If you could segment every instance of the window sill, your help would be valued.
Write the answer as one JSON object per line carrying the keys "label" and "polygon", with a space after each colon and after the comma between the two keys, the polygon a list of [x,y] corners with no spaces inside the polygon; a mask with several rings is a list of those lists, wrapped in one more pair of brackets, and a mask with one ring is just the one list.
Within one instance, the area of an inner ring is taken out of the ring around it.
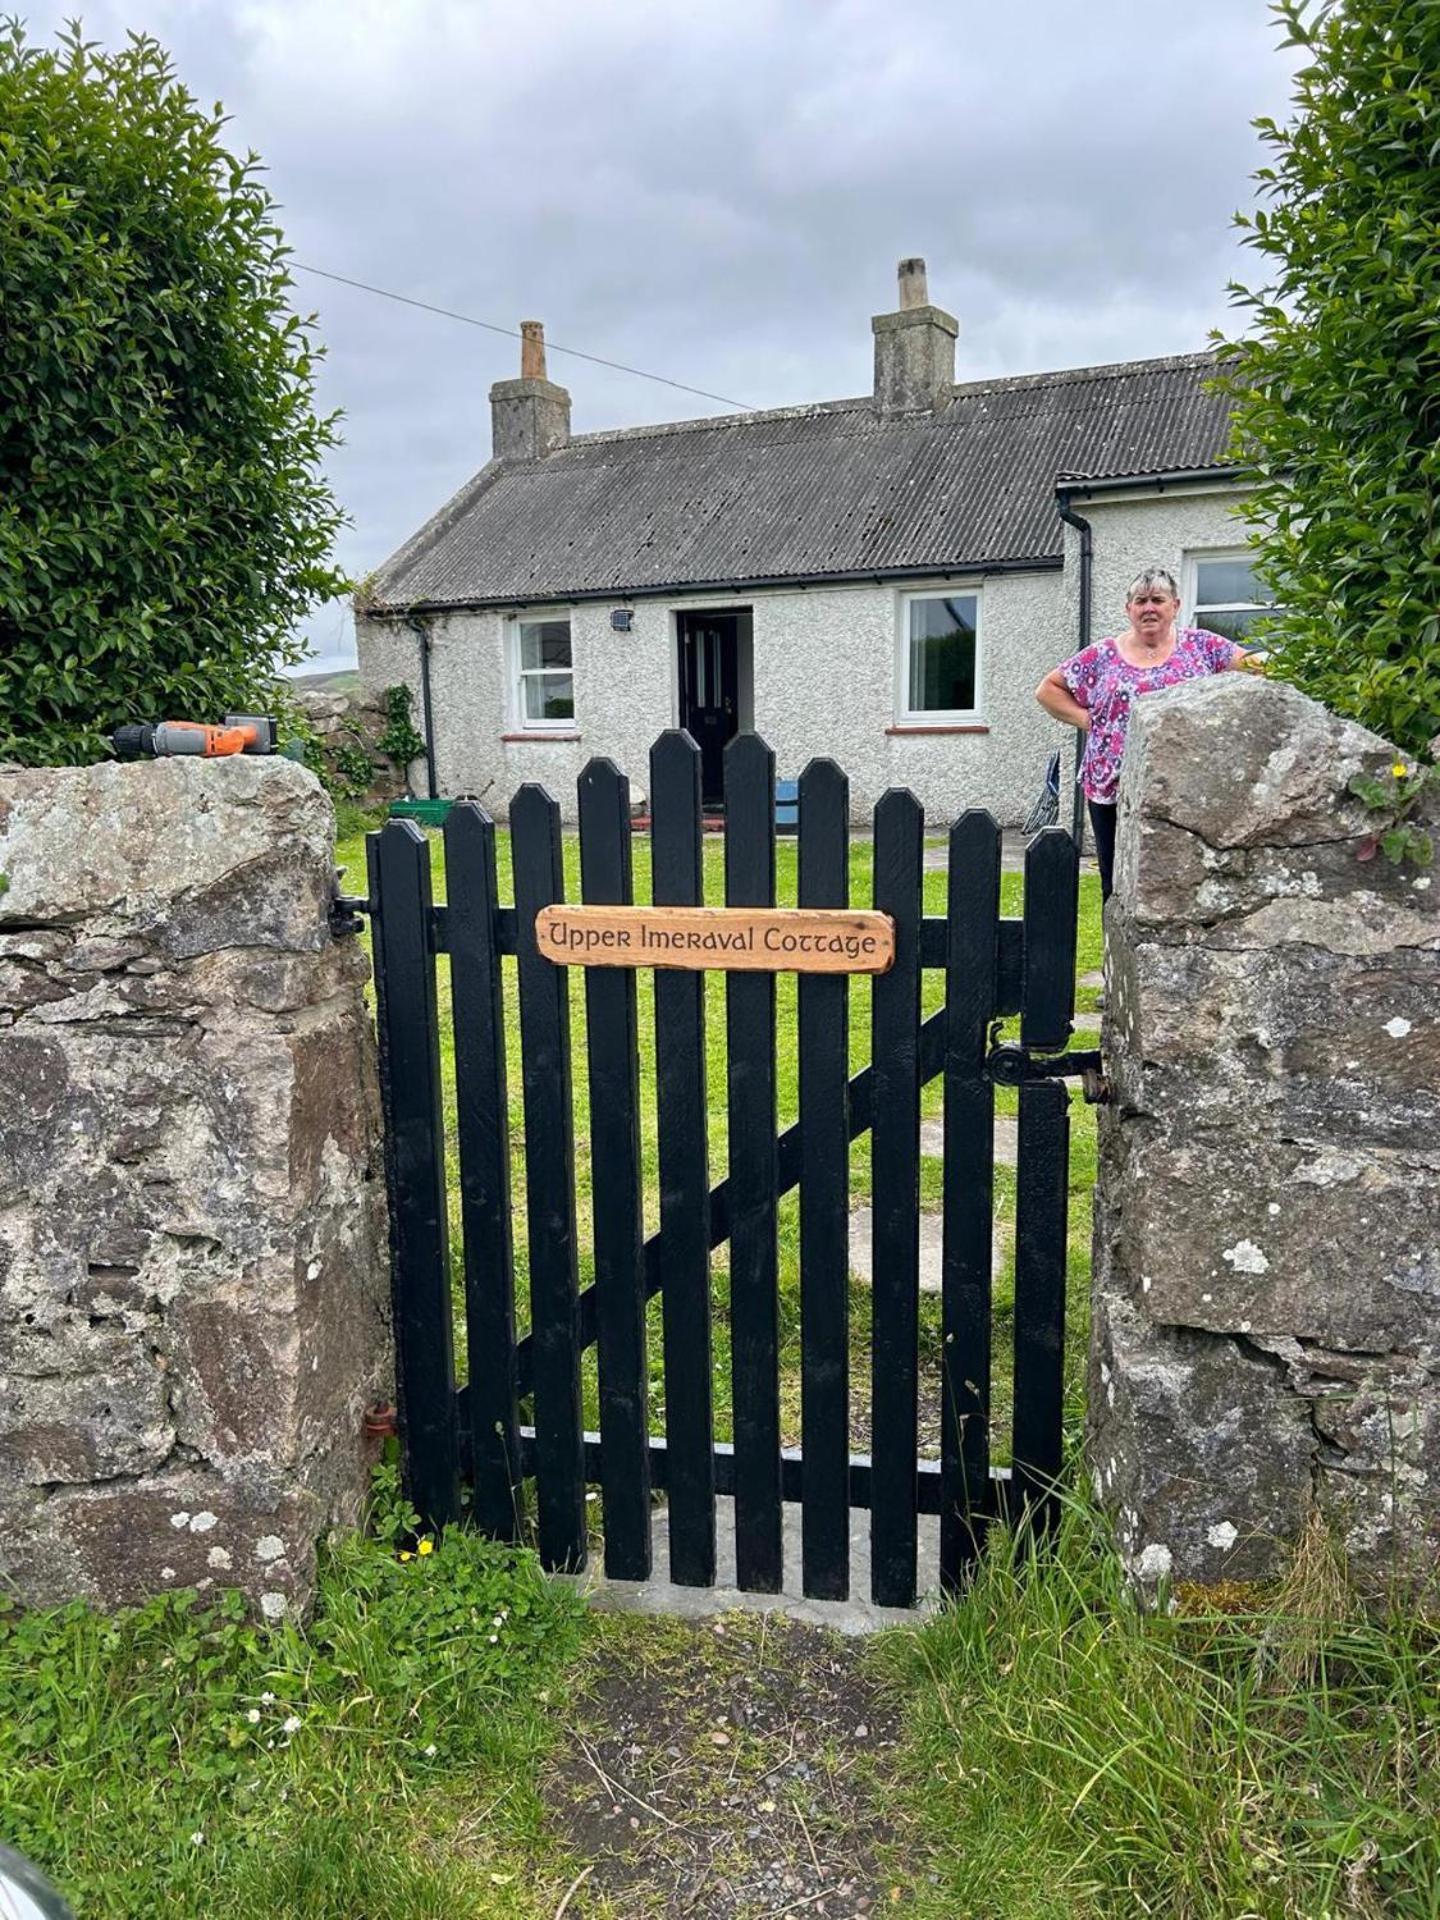
{"label": "window sill", "polygon": [[577,731],[549,731],[536,729],[524,731],[504,733],[500,736],[502,743],[565,742],[579,742],[583,736]]}
{"label": "window sill", "polygon": [[987,734],[990,730],[989,724],[981,722],[932,724],[918,721],[907,721],[888,726],[885,730],[888,735],[924,735]]}

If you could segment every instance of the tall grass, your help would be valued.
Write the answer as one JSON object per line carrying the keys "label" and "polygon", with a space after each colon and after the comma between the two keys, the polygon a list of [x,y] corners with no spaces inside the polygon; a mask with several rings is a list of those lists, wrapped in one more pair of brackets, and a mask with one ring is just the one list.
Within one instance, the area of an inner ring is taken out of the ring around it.
{"label": "tall grass", "polygon": [[1037,1553],[1013,1537],[995,1539],[969,1593],[921,1631],[892,1635],[880,1654],[908,1697],[913,1734],[908,1760],[915,1839],[932,1850],[931,1873],[908,1910],[919,1920],[1149,1915],[1240,1920],[1242,1916],[1440,1915],[1440,1640],[1435,1625],[1396,1605],[1367,1612],[1322,1537],[1302,1542],[1291,1577],[1269,1594],[1232,1593],[1230,1610],[1185,1589],[1147,1610],[1126,1582],[1102,1522],[1080,1505],[1068,1504],[1053,1545]]}

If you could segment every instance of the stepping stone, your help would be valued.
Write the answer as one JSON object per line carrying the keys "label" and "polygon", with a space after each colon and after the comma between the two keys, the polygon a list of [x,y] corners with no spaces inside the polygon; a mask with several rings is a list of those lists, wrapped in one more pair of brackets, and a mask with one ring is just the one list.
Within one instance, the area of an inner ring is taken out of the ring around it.
{"label": "stepping stone", "polygon": [[1081,988],[1102,989],[1104,985],[1104,974],[1103,969],[1092,969],[1078,976],[1077,983]]}
{"label": "stepping stone", "polygon": [[849,1635],[863,1635],[898,1625],[913,1626],[921,1615],[937,1610],[939,1603],[939,1517],[924,1515],[918,1517],[917,1610],[877,1607],[870,1599],[870,1514],[864,1509],[850,1508],[850,1599],[843,1601],[810,1599],[802,1591],[802,1509],[798,1502],[785,1502],[782,1509],[783,1587],[779,1594],[746,1593],[736,1586],[734,1498],[722,1495],[716,1498],[717,1585],[705,1588],[672,1584],[666,1576],[669,1563],[669,1507],[657,1507],[652,1517],[654,1576],[643,1584],[607,1579],[601,1553],[592,1554],[585,1573],[554,1577],[578,1588],[598,1609],[704,1620],[733,1611],[782,1613],[794,1620]]}
{"label": "stepping stone", "polygon": [[1098,1012],[1079,1012],[1074,1015],[1072,1024],[1076,1033],[1092,1034],[1099,1035],[1102,1025],[1102,1014]]}
{"label": "stepping stone", "polygon": [[[942,1219],[939,1214],[921,1213],[920,1218],[919,1286],[922,1293],[939,1294],[942,1289]],[[871,1208],[862,1206],[851,1211],[849,1233],[849,1263],[852,1276],[866,1286],[873,1284],[872,1250],[873,1214]],[[992,1244],[992,1271],[1001,1272],[1009,1258],[1008,1239],[1002,1227],[996,1222]]]}
{"label": "stepping stone", "polygon": [[[1006,1114],[996,1114],[994,1118],[994,1158],[996,1163],[1011,1166],[1017,1163],[1018,1131],[1018,1116]],[[922,1120],[920,1140],[922,1154],[942,1159],[944,1148],[944,1127],[942,1118]]]}

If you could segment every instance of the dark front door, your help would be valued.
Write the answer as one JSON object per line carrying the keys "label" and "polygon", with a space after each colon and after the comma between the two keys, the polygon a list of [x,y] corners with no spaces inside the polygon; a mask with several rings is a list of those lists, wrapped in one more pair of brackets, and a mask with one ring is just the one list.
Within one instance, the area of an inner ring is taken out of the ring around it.
{"label": "dark front door", "polygon": [[695,613],[679,615],[680,675],[680,724],[691,733],[702,753],[702,797],[707,808],[723,803],[723,751],[738,729],[738,620],[735,614]]}

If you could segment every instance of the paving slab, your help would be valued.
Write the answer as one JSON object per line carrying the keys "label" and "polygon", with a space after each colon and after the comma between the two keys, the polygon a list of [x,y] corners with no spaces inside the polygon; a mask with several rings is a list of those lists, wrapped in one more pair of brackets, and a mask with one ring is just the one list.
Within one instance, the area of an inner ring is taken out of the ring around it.
{"label": "paving slab", "polygon": [[[1017,1163],[1018,1140],[1018,1116],[1006,1114],[996,1114],[994,1118],[993,1151],[995,1163],[1013,1166]],[[921,1121],[921,1154],[942,1159],[944,1148],[944,1123],[941,1117]]]}
{"label": "paving slab", "polygon": [[[942,1289],[942,1251],[943,1229],[942,1216],[937,1213],[920,1213],[920,1292],[938,1295]],[[851,1210],[849,1234],[849,1263],[852,1276],[862,1284],[873,1285],[872,1244],[873,1216],[871,1208],[862,1206]],[[1003,1228],[997,1222],[992,1237],[992,1265],[995,1272],[1001,1272],[1010,1255],[1009,1240]]]}
{"label": "paving slab", "polygon": [[602,1609],[698,1619],[729,1611],[778,1612],[793,1620],[850,1635],[867,1634],[911,1622],[938,1607],[939,1569],[939,1516],[921,1515],[918,1522],[917,1579],[921,1599],[917,1609],[878,1607],[869,1600],[870,1574],[869,1511],[850,1509],[850,1598],[842,1601],[816,1600],[802,1593],[801,1506],[787,1501],[782,1510],[783,1589],[779,1594],[746,1593],[736,1586],[734,1500],[722,1495],[716,1501],[717,1541],[717,1585],[703,1588],[677,1585],[669,1580],[668,1507],[656,1507],[652,1522],[654,1576],[646,1582],[612,1581],[603,1574],[603,1552],[597,1545],[585,1573],[560,1577],[577,1586],[594,1606]]}
{"label": "paving slab", "polygon": [[[1002,834],[1001,863],[1003,872],[1023,872],[1027,838],[1019,829],[1003,829]],[[948,847],[945,843],[925,845],[923,856],[923,866],[927,871],[945,870],[948,865]],[[1080,866],[1082,872],[1097,872],[1094,855],[1082,855]]]}

